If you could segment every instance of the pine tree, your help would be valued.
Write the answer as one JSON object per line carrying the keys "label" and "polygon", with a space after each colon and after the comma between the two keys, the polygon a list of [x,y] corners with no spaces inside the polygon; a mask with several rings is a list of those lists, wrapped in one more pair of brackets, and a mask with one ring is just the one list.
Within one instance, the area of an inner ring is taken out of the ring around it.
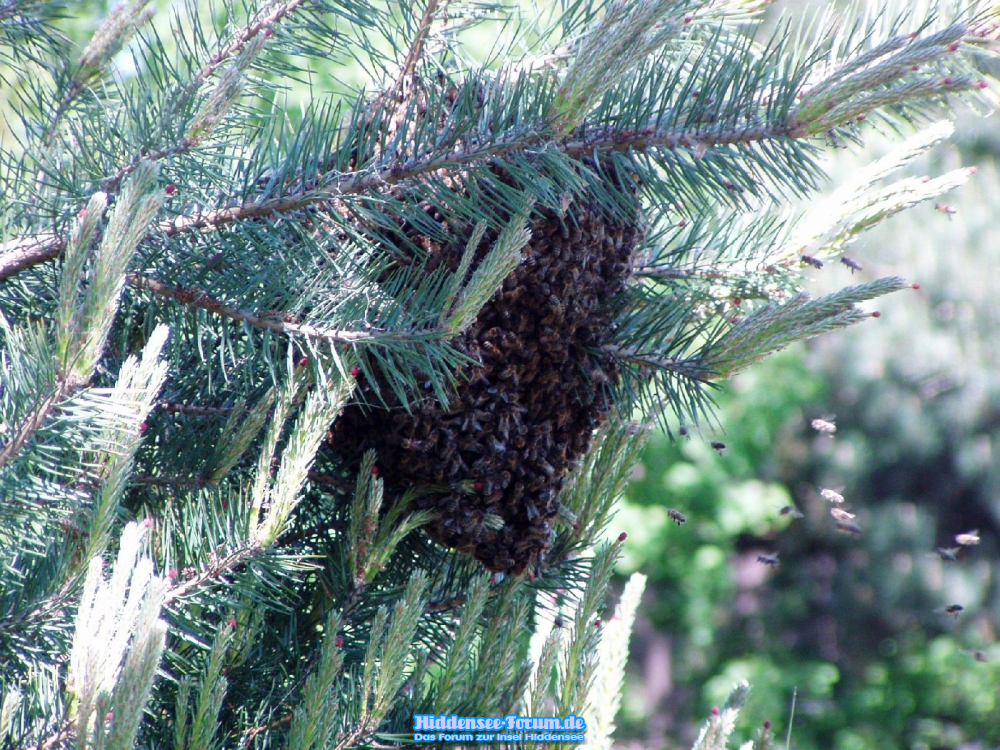
{"label": "pine tree", "polygon": [[[943,135],[938,124],[811,214],[786,207],[820,189],[823,153],[928,121],[957,100],[988,106],[991,93],[976,65],[999,36],[996,16],[965,6],[952,14],[847,10],[765,26],[765,0],[565,0],[540,16],[488,0],[371,3],[355,0],[250,0],[179,8],[163,36],[147,0],[124,1],[109,14],[81,53],[58,32],[72,4],[26,0],[0,5],[0,68],[16,118],[2,153],[0,288],[0,742],[9,747],[340,748],[412,742],[414,714],[591,716],[588,745],[607,747],[639,583],[628,591],[622,619],[601,642],[607,584],[623,540],[600,542],[651,423],[676,431],[712,426],[711,392],[721,381],[791,343],[873,317],[858,305],[907,285],[890,277],[813,300],[801,291],[800,267],[822,268],[868,227],[964,181],[968,171],[883,185],[886,175]],[[367,72],[368,89],[314,97],[299,116],[285,110],[284,87],[316,66],[354,58]],[[740,685],[723,718],[707,723],[703,746],[723,746],[746,692]],[[499,31],[490,52],[468,48],[468,34],[484,23]]]}

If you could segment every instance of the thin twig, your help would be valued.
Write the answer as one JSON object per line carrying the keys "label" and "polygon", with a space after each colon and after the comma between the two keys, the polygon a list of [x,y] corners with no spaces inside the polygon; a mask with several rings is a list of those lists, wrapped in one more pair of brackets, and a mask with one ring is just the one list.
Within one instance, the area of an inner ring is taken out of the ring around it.
{"label": "thin twig", "polygon": [[[256,328],[289,335],[299,335],[347,343],[352,343],[378,338],[378,333],[318,328],[314,326],[284,322],[260,316],[219,302],[201,290],[184,288],[178,285],[171,286],[139,274],[131,273],[127,275],[127,283],[133,288],[146,290],[156,295],[242,322]],[[390,334],[395,337],[400,334]]]}
{"label": "thin twig", "polygon": [[436,13],[440,4],[439,0],[427,0],[427,4],[417,29],[402,63],[399,74],[391,91],[397,98],[402,94],[408,82],[412,82],[417,65],[420,59]]}
{"label": "thin twig", "polygon": [[623,361],[668,371],[676,373],[695,380],[706,381],[714,379],[714,374],[702,366],[696,365],[690,360],[676,358],[641,352],[633,348],[616,345],[606,345],[602,350]]}
{"label": "thin twig", "polygon": [[232,407],[212,407],[198,406],[176,403],[161,402],[157,404],[157,408],[162,411],[173,414],[183,414],[197,416],[224,416],[229,415],[232,411]]}
{"label": "thin twig", "polygon": [[189,580],[170,589],[166,595],[164,602],[165,606],[187,595],[207,582],[214,582],[221,575],[245,563],[261,554],[264,549],[258,541],[252,540],[245,546],[238,549],[223,559],[218,561]]}
{"label": "thin twig", "polygon": [[63,399],[69,389],[61,388],[42,401],[30,416],[21,426],[0,452],[0,468],[4,467],[10,459],[22,449],[44,422],[58,402]]}
{"label": "thin twig", "polygon": [[196,489],[203,488],[207,483],[206,478],[195,476],[163,475],[133,474],[128,480],[130,484],[134,484],[165,487],[188,487]]}

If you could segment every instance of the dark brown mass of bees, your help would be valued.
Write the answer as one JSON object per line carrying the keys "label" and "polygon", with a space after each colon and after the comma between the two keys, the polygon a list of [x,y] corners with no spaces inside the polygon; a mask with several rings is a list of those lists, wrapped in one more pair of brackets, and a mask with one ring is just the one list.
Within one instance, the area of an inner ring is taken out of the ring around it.
{"label": "dark brown mass of bees", "polygon": [[[431,398],[407,411],[390,401],[389,409],[358,404],[348,407],[331,432],[332,446],[343,453],[376,448],[382,477],[397,488],[436,485],[447,489],[417,500],[418,507],[435,509],[437,518],[425,529],[440,543],[471,554],[491,570],[514,574],[538,569],[552,543],[555,517],[560,513],[560,494],[568,469],[589,449],[594,430],[606,419],[610,408],[607,387],[619,377],[614,361],[598,350],[612,335],[611,299],[622,291],[631,270],[631,258],[642,234],[638,208],[633,222],[611,217],[596,204],[576,197],[563,212],[543,211],[530,227],[531,239],[522,252],[523,260],[464,333],[453,344],[479,364],[466,370],[447,408]],[[468,231],[447,228],[447,217],[428,205],[427,214],[455,239],[443,244],[418,235],[408,224],[399,230],[409,241],[428,250],[428,270],[443,264],[455,271],[467,241]],[[379,404],[371,383],[358,383],[362,402]],[[488,231],[477,252],[477,263],[497,238]]]}

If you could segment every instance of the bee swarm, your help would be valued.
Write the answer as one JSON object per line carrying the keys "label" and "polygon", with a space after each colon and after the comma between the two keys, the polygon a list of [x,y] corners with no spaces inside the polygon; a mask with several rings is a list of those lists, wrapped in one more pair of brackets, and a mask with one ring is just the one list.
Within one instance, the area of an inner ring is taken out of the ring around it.
{"label": "bee swarm", "polygon": [[[425,529],[438,542],[470,554],[494,571],[515,574],[539,568],[552,544],[554,520],[561,510],[560,495],[568,469],[589,450],[594,430],[606,420],[611,406],[607,386],[618,379],[617,367],[611,357],[599,350],[612,337],[611,299],[621,292],[630,274],[633,253],[643,234],[638,206],[632,221],[610,216],[599,205],[577,198],[565,206],[565,213],[539,209],[531,226],[531,239],[522,252],[522,262],[452,345],[479,364],[465,368],[447,408],[431,398],[411,406],[409,412],[390,400],[389,408],[381,407],[372,383],[359,381],[360,403],[349,406],[330,432],[333,448],[346,455],[374,447],[382,475],[393,489],[433,484],[454,490],[421,496],[416,507],[435,509],[435,518]],[[456,270],[471,231],[450,227],[435,207],[424,206],[429,218],[455,239],[443,244],[404,226],[399,230],[414,245],[427,249],[427,271],[442,265]],[[496,240],[496,232],[486,232],[473,263],[478,263]],[[381,388],[382,397],[389,399],[389,388]]]}

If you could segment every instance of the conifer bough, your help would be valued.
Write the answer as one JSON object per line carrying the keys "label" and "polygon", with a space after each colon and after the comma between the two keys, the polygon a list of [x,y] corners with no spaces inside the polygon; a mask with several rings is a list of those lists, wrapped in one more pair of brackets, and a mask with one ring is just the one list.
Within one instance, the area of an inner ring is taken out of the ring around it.
{"label": "conifer bough", "polygon": [[[818,300],[800,292],[802,265],[818,273],[868,227],[964,182],[968,169],[925,180],[885,178],[950,132],[947,122],[929,125],[814,208],[797,214],[782,205],[816,191],[819,151],[858,143],[867,131],[928,121],[956,100],[993,105],[993,90],[975,64],[997,46],[997,15],[965,6],[953,17],[844,9],[763,35],[764,0],[583,0],[553,4],[550,22],[517,25],[517,10],[492,2],[371,3],[360,0],[259,0],[201,17],[192,3],[167,33],[144,0],[121,3],[79,53],[54,28],[60,4],[27,0],[0,6],[0,65],[15,115],[0,158],[0,549],[2,553],[0,631],[0,744],[22,746],[209,746],[215,737],[242,748],[286,735],[295,748],[382,744],[405,729],[395,701],[438,713],[466,703],[481,715],[540,710],[549,698],[565,713],[584,710],[605,586],[620,542],[592,552],[638,451],[644,429],[622,423],[637,413],[685,433],[710,418],[710,386],[791,343],[871,317],[857,305],[907,285],[894,277],[864,281]],[[142,617],[109,620],[117,651],[102,650],[74,609],[112,591],[127,610],[129,570],[96,576],[109,544],[126,538],[152,594]],[[482,566],[579,595],[568,640],[545,639],[532,692],[512,645],[533,618],[534,592],[517,577],[483,576]],[[279,100],[282,82],[329,58],[363,60],[372,91],[343,93],[292,117]],[[498,23],[493,57],[475,62],[466,41],[483,21]],[[173,681],[153,681],[161,655]],[[143,646],[121,661],[128,639]],[[70,682],[62,667],[76,654]]]}

